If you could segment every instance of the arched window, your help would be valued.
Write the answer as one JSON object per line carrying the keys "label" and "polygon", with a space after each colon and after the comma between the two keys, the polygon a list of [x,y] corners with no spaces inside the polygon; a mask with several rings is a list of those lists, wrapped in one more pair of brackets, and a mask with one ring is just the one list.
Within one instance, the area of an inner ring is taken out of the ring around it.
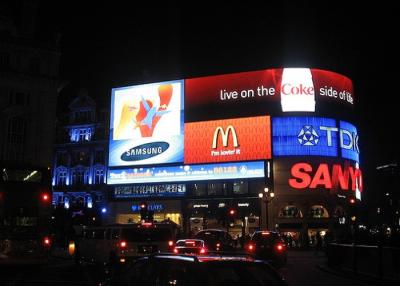
{"label": "arched window", "polygon": [[283,218],[302,218],[303,216],[302,212],[296,206],[292,205],[287,205],[281,209],[278,215],[278,217]]}
{"label": "arched window", "polygon": [[326,208],[321,205],[313,205],[309,210],[309,217],[314,218],[329,218],[329,214]]}

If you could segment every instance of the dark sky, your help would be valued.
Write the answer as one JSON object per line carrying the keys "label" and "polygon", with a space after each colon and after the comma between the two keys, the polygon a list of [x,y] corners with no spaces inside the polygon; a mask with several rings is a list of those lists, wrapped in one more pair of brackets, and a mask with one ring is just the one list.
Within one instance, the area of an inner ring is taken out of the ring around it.
{"label": "dark sky", "polygon": [[40,7],[40,24],[49,31],[57,28],[63,35],[61,45],[62,49],[61,76],[72,82],[64,91],[60,102],[71,97],[77,88],[86,87],[92,97],[97,98],[105,106],[109,105],[111,87],[115,87],[175,79],[281,67],[311,67],[331,70],[345,75],[353,80],[358,114],[362,165],[363,163],[367,182],[375,165],[400,159],[395,137],[398,122],[397,85],[400,81],[398,69],[400,47],[397,38],[398,16],[393,4],[389,1],[383,7],[377,2],[354,3],[338,0],[334,1],[240,1],[219,6],[214,3],[184,1],[184,6],[171,1],[151,1],[144,5],[137,1],[94,1],[50,1]]}

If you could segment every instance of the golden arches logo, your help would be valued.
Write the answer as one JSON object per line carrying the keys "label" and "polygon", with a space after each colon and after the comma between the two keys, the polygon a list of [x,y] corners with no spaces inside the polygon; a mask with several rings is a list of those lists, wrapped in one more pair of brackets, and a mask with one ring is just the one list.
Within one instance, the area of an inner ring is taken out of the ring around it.
{"label": "golden arches logo", "polygon": [[213,149],[217,148],[217,141],[219,134],[220,133],[221,133],[222,139],[222,143],[224,147],[227,147],[228,146],[228,142],[229,134],[232,133],[233,144],[235,148],[239,146],[236,132],[233,126],[231,125],[229,125],[225,130],[221,127],[220,126],[216,128],[214,133],[212,147]]}

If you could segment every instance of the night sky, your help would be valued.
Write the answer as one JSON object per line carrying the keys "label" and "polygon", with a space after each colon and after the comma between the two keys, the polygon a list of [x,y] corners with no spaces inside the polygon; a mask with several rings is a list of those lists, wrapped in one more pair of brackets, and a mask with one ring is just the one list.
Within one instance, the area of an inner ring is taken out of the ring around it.
{"label": "night sky", "polygon": [[39,8],[39,27],[49,34],[60,31],[62,35],[61,46],[62,51],[61,78],[71,81],[60,97],[60,107],[69,101],[80,87],[88,88],[90,96],[96,98],[105,108],[109,105],[111,88],[160,81],[280,67],[310,67],[331,70],[345,75],[352,79],[355,87],[356,109],[360,119],[358,123],[360,139],[361,158],[366,184],[373,181],[373,169],[380,164],[392,162],[400,159],[395,133],[399,122],[397,104],[394,100],[399,94],[397,86],[400,82],[398,67],[400,48],[398,42],[398,16],[393,4],[389,1],[384,7],[377,6],[381,3],[352,3],[348,1],[260,1],[262,5],[249,1],[239,1],[221,6],[204,2],[185,1],[183,6],[174,2],[152,1],[147,4],[131,5],[138,2],[110,1],[105,4],[99,1],[84,4],[72,1],[43,1]]}

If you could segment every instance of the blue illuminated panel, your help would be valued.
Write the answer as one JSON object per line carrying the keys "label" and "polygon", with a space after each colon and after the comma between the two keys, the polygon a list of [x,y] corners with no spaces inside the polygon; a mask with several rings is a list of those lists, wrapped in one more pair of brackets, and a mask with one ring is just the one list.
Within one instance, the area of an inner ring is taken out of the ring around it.
{"label": "blue illuminated panel", "polygon": [[170,182],[199,181],[204,180],[234,179],[249,178],[263,178],[265,173],[264,170],[264,161],[255,161],[253,162],[241,162],[200,165],[189,165],[160,167],[144,168],[127,168],[116,170],[108,170],[108,175],[107,184],[149,183]]}
{"label": "blue illuminated panel", "polygon": [[273,138],[273,156],[294,156],[298,155],[325,156],[338,156],[338,130],[334,119],[315,117],[275,117],[272,122]]}
{"label": "blue illuminated panel", "polygon": [[353,161],[359,162],[359,155],[358,138],[357,128],[352,124],[344,121],[340,121],[340,137],[339,137],[341,149],[342,157],[348,159],[355,160]]}

